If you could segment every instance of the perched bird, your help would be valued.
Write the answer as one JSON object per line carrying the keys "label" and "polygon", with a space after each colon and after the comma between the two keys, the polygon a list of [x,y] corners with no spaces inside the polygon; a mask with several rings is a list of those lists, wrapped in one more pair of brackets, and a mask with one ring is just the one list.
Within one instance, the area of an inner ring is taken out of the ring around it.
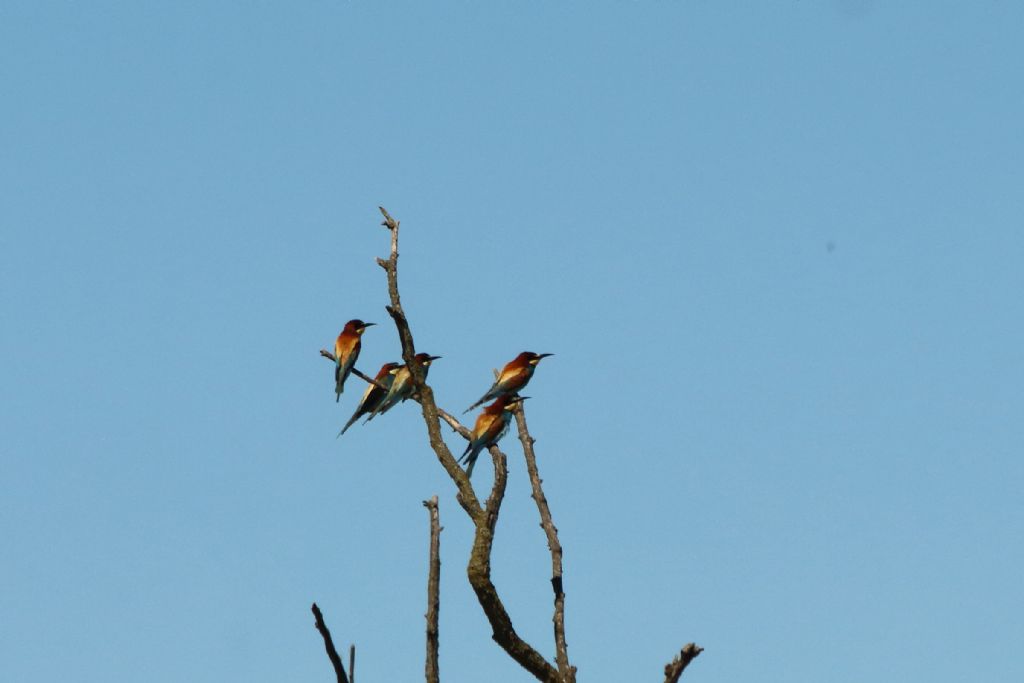
{"label": "perched bird", "polygon": [[459,461],[465,463],[467,476],[471,477],[475,463],[481,451],[497,443],[506,433],[512,420],[512,410],[515,405],[528,398],[515,395],[511,396],[505,395],[500,397],[490,405],[486,406],[476,420],[466,449]]}
{"label": "perched bird", "polygon": [[504,367],[495,382],[482,398],[467,409],[464,414],[493,399],[514,394],[522,390],[530,380],[540,360],[555,354],[546,353],[538,354],[528,351],[524,351]]}
{"label": "perched bird", "polygon": [[361,336],[366,329],[376,323],[365,323],[357,318],[347,322],[335,342],[335,356],[336,402],[340,400],[340,396],[343,391],[344,384],[356,362],[361,348]]}
{"label": "perched bird", "polygon": [[366,389],[355,412],[338,434],[339,438],[361,416],[371,412],[377,408],[385,397],[395,378],[395,371],[401,366],[397,363],[389,362],[382,365],[375,378],[376,384],[368,384]]}
{"label": "perched bird", "polygon": [[[367,422],[377,415],[385,413],[398,403],[406,400],[412,395],[414,388],[412,374],[405,364],[391,371],[394,377],[393,381],[388,392],[378,405],[369,415]],[[418,353],[413,360],[423,368],[425,378],[432,362],[441,356],[432,356],[425,353]]]}

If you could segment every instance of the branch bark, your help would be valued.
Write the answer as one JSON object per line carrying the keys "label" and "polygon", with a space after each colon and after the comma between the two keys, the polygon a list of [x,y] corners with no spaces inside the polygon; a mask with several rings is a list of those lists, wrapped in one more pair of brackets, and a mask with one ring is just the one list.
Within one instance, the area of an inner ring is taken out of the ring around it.
{"label": "branch bark", "polygon": [[547,500],[543,491],[533,446],[536,440],[529,433],[523,406],[520,402],[514,409],[518,434],[523,450],[532,490],[532,497],[535,501],[540,515],[540,524],[546,535],[552,563],[551,583],[554,595],[554,612],[552,617],[556,652],[556,661],[561,678],[564,683],[575,683],[576,668],[570,664],[565,633],[565,625],[562,557],[563,553]]}
{"label": "branch bark", "polygon": [[679,654],[668,664],[664,667],[665,679],[665,683],[677,683],[686,668],[704,649],[691,642],[683,647]]}
{"label": "branch bark", "polygon": [[427,624],[426,629],[426,653],[425,676],[427,683],[439,683],[439,664],[438,660],[439,644],[439,631],[438,624],[440,603],[439,598],[440,563],[439,547],[441,527],[439,523],[438,497],[436,495],[422,503],[428,510],[430,522],[430,532],[427,611],[425,616]]}
{"label": "branch bark", "polygon": [[315,626],[323,638],[327,654],[334,668],[336,675],[337,683],[351,683],[346,673],[341,659],[334,645],[330,632],[325,623],[321,611],[314,601],[311,608],[315,618]]}

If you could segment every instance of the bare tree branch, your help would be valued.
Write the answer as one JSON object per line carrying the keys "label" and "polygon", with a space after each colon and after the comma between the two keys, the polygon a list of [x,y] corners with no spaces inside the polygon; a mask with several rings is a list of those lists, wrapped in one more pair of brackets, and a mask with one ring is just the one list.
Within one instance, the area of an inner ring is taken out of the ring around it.
{"label": "bare tree branch", "polygon": [[692,642],[683,647],[679,654],[670,663],[665,666],[664,670],[665,676],[664,683],[677,683],[686,667],[704,650]]}
{"label": "bare tree branch", "polygon": [[424,381],[424,371],[413,359],[416,353],[412,333],[402,307],[398,287],[397,271],[399,222],[393,219],[383,207],[378,207],[385,218],[383,224],[391,233],[391,251],[389,259],[377,259],[378,264],[386,271],[390,303],[387,309],[395,323],[402,346],[403,358],[410,370],[422,410],[428,433],[429,442],[438,459],[458,488],[457,500],[476,523],[484,513],[468,478],[446,445],[441,434],[439,422],[439,412],[434,399],[432,390]]}
{"label": "bare tree branch", "polygon": [[428,510],[430,522],[430,533],[427,610],[425,617],[427,622],[426,631],[426,647],[427,651],[425,669],[426,683],[439,683],[439,664],[438,660],[439,642],[439,633],[438,622],[440,605],[439,600],[440,559],[439,551],[441,527],[439,521],[438,496],[434,495],[431,499],[422,502]]}
{"label": "bare tree branch", "polygon": [[[391,232],[391,253],[387,260],[377,258],[377,263],[386,271],[390,303],[387,310],[394,321],[402,344],[403,359],[410,369],[426,425],[430,444],[440,462],[458,489],[457,500],[473,521],[476,531],[467,571],[469,580],[492,627],[492,638],[518,663],[540,680],[552,683],[560,683],[558,671],[516,633],[490,577],[490,559],[494,533],[507,479],[506,457],[495,446],[490,449],[495,468],[495,481],[485,509],[481,507],[468,477],[452,455],[442,437],[440,429],[440,415],[430,386],[425,383],[424,370],[413,361],[416,353],[411,330],[400,300],[397,271],[399,222],[391,217],[384,208],[379,207],[384,219],[383,225]],[[457,429],[458,422],[449,415],[445,420],[453,429]]]}
{"label": "bare tree branch", "polygon": [[350,645],[349,658],[349,683],[355,683],[355,653],[356,649],[354,644]]}
{"label": "bare tree branch", "polygon": [[315,601],[311,608],[315,618],[315,626],[323,638],[327,654],[334,668],[337,679],[337,683],[351,683],[346,673],[340,657],[334,645],[330,632],[325,623],[321,612]]}
{"label": "bare tree branch", "polygon": [[556,661],[563,683],[575,683],[576,668],[569,663],[565,631],[564,603],[565,599],[562,576],[562,549],[542,485],[537,466],[533,447],[535,440],[529,433],[524,410],[522,403],[518,403],[514,408],[518,434],[523,450],[532,489],[532,496],[537,506],[551,556],[552,568],[551,583],[554,595],[554,613],[552,617],[556,650]]}
{"label": "bare tree branch", "polygon": [[515,661],[541,681],[560,683],[558,671],[518,635],[491,579],[491,553],[496,525],[507,482],[507,458],[495,445],[490,449],[495,471],[494,481],[482,522],[477,525],[467,572],[470,583],[492,628],[492,639],[506,651]]}
{"label": "bare tree branch", "polygon": [[[402,348],[402,357],[411,374],[414,387],[412,398],[419,403],[432,450],[457,488],[456,499],[473,522],[475,533],[467,570],[468,579],[492,628],[492,639],[518,664],[544,683],[575,683],[576,667],[570,664],[565,634],[564,595],[562,576],[562,550],[540,478],[533,448],[535,439],[530,435],[521,403],[513,410],[532,488],[532,496],[536,502],[552,559],[551,583],[554,594],[554,613],[552,618],[556,650],[555,667],[518,635],[491,579],[491,554],[497,522],[507,483],[507,457],[495,446],[490,447],[494,470],[494,481],[485,505],[481,505],[469,479],[450,451],[441,434],[440,420],[467,440],[471,431],[450,414],[437,407],[431,387],[425,381],[425,369],[415,362],[416,350],[411,330],[400,300],[397,269],[399,223],[382,206],[383,224],[391,233],[390,258],[376,260],[386,272],[390,304],[385,308],[395,323]],[[427,683],[439,683],[438,649],[439,580],[440,572],[439,545],[440,526],[437,500],[435,496],[422,504],[428,508],[431,522],[430,562],[428,575],[427,656],[425,671]],[[677,683],[683,671],[703,650],[691,642],[665,668],[665,683]],[[354,679],[347,678],[319,609],[314,602],[312,609],[340,683],[354,683]],[[354,369],[353,374],[378,387],[386,388],[374,379]],[[322,349],[319,354],[330,360],[336,360],[329,351]],[[354,672],[354,645],[350,653],[350,671]]]}

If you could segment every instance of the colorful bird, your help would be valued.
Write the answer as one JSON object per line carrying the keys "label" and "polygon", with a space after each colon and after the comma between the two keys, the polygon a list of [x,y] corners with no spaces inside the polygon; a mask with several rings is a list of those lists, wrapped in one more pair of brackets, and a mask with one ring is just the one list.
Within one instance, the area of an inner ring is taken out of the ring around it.
{"label": "colorful bird", "polygon": [[[373,419],[376,415],[385,413],[398,403],[406,400],[412,395],[414,388],[413,379],[411,373],[405,364],[392,371],[394,379],[388,392],[384,398],[367,418],[367,422]],[[417,353],[414,359],[423,369],[425,378],[431,364],[435,360],[441,358],[440,356],[432,356],[425,353]]]}
{"label": "colorful bird", "polygon": [[543,358],[554,355],[549,353],[536,354],[525,350],[504,367],[495,382],[483,397],[467,409],[464,414],[472,410],[486,402],[499,397],[511,395],[521,391],[528,383],[533,375],[537,365]]}
{"label": "colorful bird", "polygon": [[466,449],[459,461],[466,464],[466,471],[467,477],[471,477],[475,463],[481,451],[497,443],[506,433],[512,420],[512,409],[519,403],[529,397],[502,395],[490,405],[486,406],[476,420]]}
{"label": "colorful bird", "polygon": [[355,412],[338,434],[339,438],[361,416],[373,412],[385,397],[395,378],[395,371],[401,366],[397,363],[389,362],[382,365],[375,378],[376,384],[368,384],[366,389]]}
{"label": "colorful bird", "polygon": [[357,318],[347,322],[335,342],[335,356],[336,402],[340,400],[340,396],[343,391],[344,384],[356,362],[361,348],[361,336],[366,329],[376,323],[365,323]]}

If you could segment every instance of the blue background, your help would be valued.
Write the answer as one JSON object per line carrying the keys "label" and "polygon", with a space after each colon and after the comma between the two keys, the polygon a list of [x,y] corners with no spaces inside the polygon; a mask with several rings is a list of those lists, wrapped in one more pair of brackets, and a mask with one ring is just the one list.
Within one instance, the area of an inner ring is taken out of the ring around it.
{"label": "blue background", "polygon": [[[441,356],[430,375],[441,406],[460,411],[488,387],[492,371],[523,349],[552,353],[529,386],[528,414],[548,495],[565,548],[568,642],[582,681],[660,680],[663,664],[690,639],[708,648],[684,677],[692,681],[1024,681],[1022,607],[1024,274],[1023,5],[1007,2],[683,2],[521,3],[9,2],[0,5],[0,291],[3,408],[0,412],[0,679],[7,681],[329,681],[332,675],[308,607],[318,600],[340,645],[357,642],[360,681],[414,681],[422,675],[428,518],[419,501],[439,493],[442,519],[441,671],[446,681],[527,679],[496,646],[464,576],[472,531],[431,451],[413,403],[335,440],[363,388],[357,380],[335,405],[330,364],[316,355],[353,316],[381,323],[367,332],[359,366],[368,373],[400,354],[376,257],[388,251],[377,204],[402,220],[401,284],[419,348]],[[551,655],[549,561],[517,443],[508,438],[511,478],[495,546],[494,575],[521,635]],[[473,481],[486,489],[492,474],[483,466]]]}

